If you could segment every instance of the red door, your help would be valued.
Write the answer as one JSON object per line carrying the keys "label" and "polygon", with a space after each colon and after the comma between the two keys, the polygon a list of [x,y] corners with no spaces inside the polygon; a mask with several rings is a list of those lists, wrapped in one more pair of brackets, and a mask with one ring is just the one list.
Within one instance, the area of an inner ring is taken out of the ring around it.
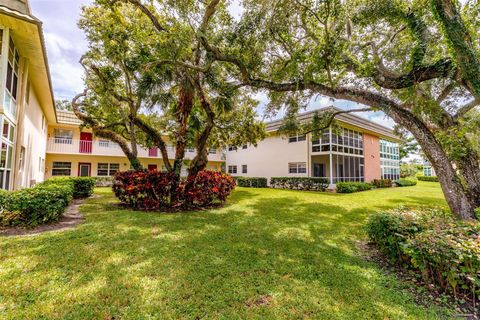
{"label": "red door", "polygon": [[148,166],[148,170],[151,171],[157,170],[157,165],[155,164],[149,164]]}
{"label": "red door", "polygon": [[149,151],[149,157],[158,157],[158,148],[150,148]]}
{"label": "red door", "polygon": [[88,132],[81,132],[80,135],[80,145],[79,152],[82,153],[92,153],[92,142],[93,138],[92,133]]}

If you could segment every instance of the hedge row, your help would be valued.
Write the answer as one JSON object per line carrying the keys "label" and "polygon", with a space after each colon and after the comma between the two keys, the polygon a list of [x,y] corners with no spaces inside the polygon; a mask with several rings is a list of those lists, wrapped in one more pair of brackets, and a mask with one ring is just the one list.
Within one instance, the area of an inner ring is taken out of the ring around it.
{"label": "hedge row", "polygon": [[40,185],[70,185],[73,189],[73,198],[78,199],[82,198],[86,198],[92,195],[96,184],[96,178],[88,177],[56,177],[47,180]]}
{"label": "hedge row", "polygon": [[374,179],[372,183],[375,188],[389,188],[393,186],[393,181],[390,179]]}
{"label": "hedge row", "polygon": [[264,188],[268,187],[267,186],[267,178],[259,177],[234,177],[235,180],[238,186],[243,187]]}
{"label": "hedge row", "polygon": [[438,177],[434,176],[418,176],[417,179],[421,181],[435,182],[439,182]]}
{"label": "hedge row", "polygon": [[322,177],[271,177],[270,184],[272,188],[290,189],[297,190],[307,190],[324,191],[328,187],[329,183],[329,179]]}
{"label": "hedge row", "polygon": [[468,222],[455,220],[450,214],[438,209],[426,209],[414,210],[406,208],[402,208],[394,211],[380,213],[370,217],[367,226],[367,232],[369,237],[392,261],[412,270],[427,283],[432,284],[444,291],[451,293],[456,297],[460,295],[472,300],[480,298],[480,247],[479,243],[480,235],[480,223],[472,221]]}
{"label": "hedge row", "polygon": [[371,183],[357,182],[338,182],[336,185],[336,189],[337,193],[352,193],[356,192],[369,190],[373,188],[373,186]]}
{"label": "hedge row", "polygon": [[402,179],[395,180],[395,184],[399,187],[402,187],[413,186],[417,185],[417,181],[418,182],[416,178],[400,178]]}
{"label": "hedge row", "polygon": [[90,196],[93,192],[95,181],[93,178],[65,178],[51,179],[32,187],[13,192],[5,191],[0,192],[0,204],[1,208],[0,215],[0,225],[5,226],[19,226],[34,227],[41,224],[57,221],[68,205],[73,198],[81,198]]}

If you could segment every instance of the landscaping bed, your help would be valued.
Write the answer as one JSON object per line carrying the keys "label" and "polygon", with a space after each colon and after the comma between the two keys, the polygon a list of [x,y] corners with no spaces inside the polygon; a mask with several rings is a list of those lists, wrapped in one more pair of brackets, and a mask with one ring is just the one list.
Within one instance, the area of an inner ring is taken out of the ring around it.
{"label": "landscaping bed", "polygon": [[79,177],[77,178],[56,178],[50,179],[31,188],[27,188],[12,192],[3,190],[0,194],[0,206],[2,209],[0,215],[0,226],[4,228],[11,227],[18,227],[33,228],[43,224],[57,222],[61,217],[67,206],[71,203],[72,199],[80,199],[88,197],[92,194],[95,184],[95,178]]}
{"label": "landscaping bed", "polygon": [[468,311],[480,316],[480,309],[477,302],[480,298],[480,223],[476,221],[464,221],[456,220],[447,210],[427,207],[414,209],[405,206],[395,210],[379,213],[370,217],[367,226],[367,231],[369,238],[388,259],[393,264],[412,275],[426,287],[437,294],[448,294]]}

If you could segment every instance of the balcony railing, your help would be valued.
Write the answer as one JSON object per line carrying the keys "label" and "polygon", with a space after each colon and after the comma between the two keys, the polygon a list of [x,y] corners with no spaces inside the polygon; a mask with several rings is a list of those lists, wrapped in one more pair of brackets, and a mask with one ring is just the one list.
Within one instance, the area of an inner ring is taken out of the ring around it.
{"label": "balcony railing", "polygon": [[[65,138],[49,138],[47,145],[47,153],[66,154],[89,154],[101,156],[125,156],[119,145],[113,142],[106,140],[95,140],[91,141]],[[138,157],[143,158],[162,158],[161,154],[157,148],[148,149],[139,147],[138,150]],[[220,161],[224,160],[223,153],[218,150],[211,149],[208,156],[210,161]],[[175,148],[172,146],[167,146],[167,152],[170,159],[175,158]],[[194,149],[187,149],[185,159],[193,159],[196,153]]]}

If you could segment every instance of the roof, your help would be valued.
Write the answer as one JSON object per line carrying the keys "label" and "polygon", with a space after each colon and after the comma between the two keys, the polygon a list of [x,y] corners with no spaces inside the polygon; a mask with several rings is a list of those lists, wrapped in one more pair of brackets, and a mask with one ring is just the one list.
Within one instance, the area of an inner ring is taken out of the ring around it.
{"label": "roof", "polygon": [[57,110],[57,122],[60,124],[66,124],[81,125],[82,123],[83,122],[79,119],[77,117],[74,112],[66,110]]}
{"label": "roof", "polygon": [[42,22],[32,15],[28,1],[24,0],[2,0],[0,6],[0,24],[12,30],[11,36],[16,46],[19,50],[22,56],[28,58],[29,70],[29,76],[31,85],[36,94],[47,119],[50,122],[56,122],[56,113],[53,93],[44,37],[43,33]]}
{"label": "roof", "polygon": [[[401,138],[394,134],[393,130],[387,127],[381,125],[372,121],[368,120],[356,115],[352,114],[343,113],[336,116],[336,120],[342,123],[356,127],[361,129],[365,132],[389,139],[389,140],[402,141]],[[299,114],[298,117],[299,121],[304,123],[312,120],[315,113],[319,112],[332,111],[334,112],[343,110],[332,106],[329,107],[321,108],[311,111]],[[283,119],[267,122],[266,127],[267,132],[273,132],[278,130],[283,123]]]}

